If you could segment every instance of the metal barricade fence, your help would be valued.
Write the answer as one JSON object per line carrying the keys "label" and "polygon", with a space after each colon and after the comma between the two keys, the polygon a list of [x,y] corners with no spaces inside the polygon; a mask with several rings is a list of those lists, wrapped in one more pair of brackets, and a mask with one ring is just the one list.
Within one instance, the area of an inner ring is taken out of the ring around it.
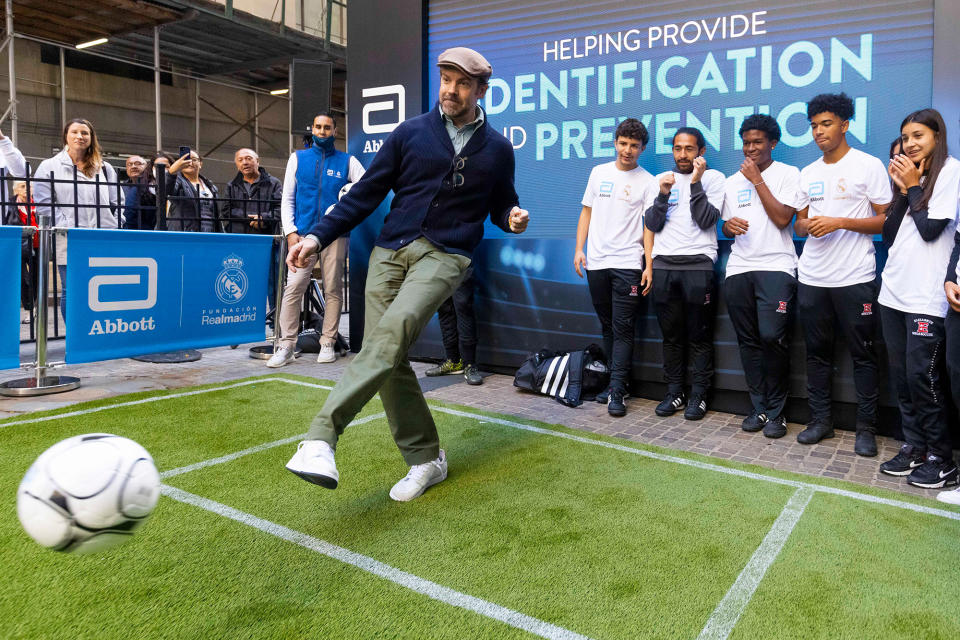
{"label": "metal barricade fence", "polygon": [[[83,174],[74,165],[71,177],[57,177],[52,171],[46,176],[34,175],[28,164],[27,175],[22,178],[26,185],[26,202],[18,202],[6,180],[0,180],[0,207],[4,213],[4,224],[17,224],[21,208],[26,209],[26,224],[30,224],[35,212],[37,247],[28,241],[23,248],[23,261],[28,267],[32,292],[26,332],[21,331],[21,343],[37,342],[65,337],[63,310],[65,265],[65,230],[72,227],[188,231],[205,230],[218,233],[258,233],[274,236],[273,273],[265,274],[277,288],[275,300],[280,301],[285,270],[285,242],[280,223],[280,202],[276,199],[223,197],[221,193],[208,198],[191,185],[187,194],[177,174],[169,174],[162,165],[157,165],[157,175],[148,181],[107,180],[103,170],[91,178]],[[344,270],[342,290],[342,313],[349,313],[349,260]],[[45,311],[48,304],[54,311],[39,319],[41,306]],[[152,226],[144,228],[143,220],[153,220]],[[136,224],[125,218],[125,213],[135,217]],[[46,251],[42,250],[44,236],[47,240]]]}

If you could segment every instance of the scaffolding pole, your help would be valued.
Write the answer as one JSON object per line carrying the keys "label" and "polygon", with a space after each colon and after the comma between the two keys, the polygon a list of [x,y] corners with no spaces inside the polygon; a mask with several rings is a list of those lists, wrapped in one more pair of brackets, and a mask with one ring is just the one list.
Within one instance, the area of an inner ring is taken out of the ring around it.
{"label": "scaffolding pole", "polygon": [[8,79],[10,126],[10,137],[14,146],[18,146],[18,122],[16,88],[15,71],[13,9],[13,0],[6,0],[5,5],[6,32],[7,38],[8,67],[9,81]]}
{"label": "scaffolding pole", "polygon": [[66,96],[65,73],[65,55],[63,47],[58,48],[59,54],[59,69],[60,79],[59,83],[60,93],[60,105],[61,127],[65,127],[67,119],[66,110]]}
{"label": "scaffolding pole", "polygon": [[162,142],[161,117],[160,72],[160,57],[159,48],[160,30],[158,26],[154,26],[154,72],[155,94],[155,110],[156,132],[156,150],[160,151],[163,147]]}

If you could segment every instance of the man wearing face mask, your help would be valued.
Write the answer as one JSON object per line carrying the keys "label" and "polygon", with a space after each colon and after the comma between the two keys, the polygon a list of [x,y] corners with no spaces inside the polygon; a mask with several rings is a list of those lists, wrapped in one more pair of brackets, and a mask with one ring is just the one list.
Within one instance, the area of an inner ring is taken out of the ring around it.
{"label": "man wearing face mask", "polygon": [[[319,220],[332,205],[336,204],[340,191],[344,185],[358,181],[364,172],[362,165],[355,157],[335,149],[336,123],[332,115],[324,113],[315,116],[312,127],[312,146],[295,151],[290,157],[286,168],[281,205],[282,228],[289,246],[295,245]],[[342,305],[342,284],[349,237],[345,235],[336,239],[317,254],[312,254],[304,268],[288,271],[279,320],[280,342],[276,351],[266,364],[272,368],[281,367],[293,361],[299,329],[299,319],[303,296],[309,284],[313,269],[319,258],[325,302],[325,311],[320,344],[321,348],[317,361],[321,363],[335,362],[336,358],[334,347],[337,337]]]}

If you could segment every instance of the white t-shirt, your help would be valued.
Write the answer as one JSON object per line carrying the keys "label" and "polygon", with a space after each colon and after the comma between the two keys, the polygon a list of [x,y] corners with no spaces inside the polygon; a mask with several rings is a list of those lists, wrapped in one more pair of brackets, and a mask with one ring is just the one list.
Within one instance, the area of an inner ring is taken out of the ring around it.
{"label": "white t-shirt", "polygon": [[[705,255],[715,262],[717,257],[717,238],[715,225],[702,230],[692,218],[690,203],[691,174],[672,172],[675,177],[675,183],[669,195],[666,222],[662,230],[656,234],[653,249],[653,256]],[[725,178],[718,170],[707,169],[702,176],[700,181],[709,202],[721,212],[723,204]],[[665,172],[657,176],[658,192],[660,178],[670,172]]]}
{"label": "white t-shirt", "polygon": [[594,270],[611,268],[628,269],[643,269],[643,212],[651,205],[659,190],[658,182],[649,172],[639,166],[629,171],[623,171],[617,168],[614,161],[595,166],[591,172],[582,202],[583,206],[592,207],[587,240],[587,269]]}
{"label": "white t-shirt", "polygon": [[[793,241],[793,227],[792,223],[781,229],[770,219],[753,184],[739,171],[726,179],[722,219],[727,221],[735,217],[747,220],[749,224],[747,232],[736,236],[726,267],[726,277],[752,271],[779,271],[795,275],[797,256]],[[800,181],[800,171],[795,167],[774,160],[761,174],[761,178],[776,199],[784,205],[796,208]]]}
{"label": "white t-shirt", "polygon": [[958,203],[960,196],[960,162],[952,157],[948,157],[938,176],[927,207],[929,220],[949,220],[947,226],[934,241],[928,242],[923,240],[908,210],[902,221],[895,240],[890,250],[882,275],[882,285],[877,301],[882,305],[908,313],[921,313],[944,318],[949,308],[943,286],[944,276],[944,265],[948,264],[954,244],[954,232],[957,225]]}
{"label": "white t-shirt", "polygon": [[[808,218],[820,216],[868,219],[875,216],[871,204],[887,204],[893,199],[886,168],[880,160],[852,147],[838,162],[826,165],[821,157],[801,171],[800,189],[797,206],[798,210],[809,206]],[[806,239],[798,264],[798,279],[803,284],[824,287],[841,287],[873,281],[876,275],[875,253],[872,235],[840,229],[819,238],[811,236]]]}

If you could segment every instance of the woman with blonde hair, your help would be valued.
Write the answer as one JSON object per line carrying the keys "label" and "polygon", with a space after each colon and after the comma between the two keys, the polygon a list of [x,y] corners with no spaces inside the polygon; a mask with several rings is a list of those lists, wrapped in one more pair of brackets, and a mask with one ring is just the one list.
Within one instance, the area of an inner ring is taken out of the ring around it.
{"label": "woman with blonde hair", "polygon": [[[39,217],[52,216],[50,220],[56,227],[108,228],[116,229],[121,227],[123,198],[119,186],[116,170],[103,160],[102,151],[93,125],[88,120],[76,118],[66,123],[63,130],[64,148],[54,156],[41,162],[34,175],[33,191]],[[61,238],[56,247],[57,263],[61,286],[60,306],[61,312],[66,320],[66,282],[67,242]]]}

